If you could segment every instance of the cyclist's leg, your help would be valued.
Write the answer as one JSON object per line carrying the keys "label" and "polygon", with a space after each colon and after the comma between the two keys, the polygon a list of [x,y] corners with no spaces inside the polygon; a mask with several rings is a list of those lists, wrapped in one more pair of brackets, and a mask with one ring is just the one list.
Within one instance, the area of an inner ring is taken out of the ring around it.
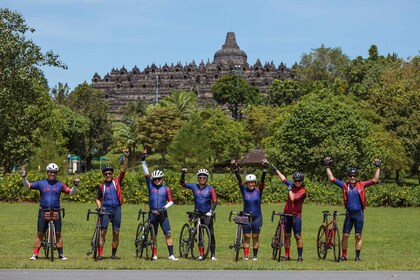
{"label": "cyclist's leg", "polygon": [[40,210],[39,211],[38,216],[37,229],[37,233],[34,242],[34,246],[33,255],[37,257],[38,256],[41,244],[44,238],[45,232],[48,226],[48,221],[45,221],[44,216],[44,212]]}
{"label": "cyclist's leg", "polygon": [[360,253],[362,245],[362,234],[364,222],[364,214],[362,210],[361,212],[356,215],[355,216],[355,241],[356,259],[359,260],[360,260]]}
{"label": "cyclist's leg", "polygon": [[166,212],[165,214],[164,212],[162,219],[160,223],[162,229],[165,235],[166,243],[168,249],[169,257],[173,256],[174,255],[173,248],[173,240],[171,234],[171,229],[169,219]]}
{"label": "cyclist's leg", "polygon": [[244,245],[244,258],[247,259],[248,259],[249,254],[249,250],[251,237],[252,228],[251,224],[246,224],[248,225],[244,225],[243,224]]}
{"label": "cyclist's leg", "polygon": [[293,217],[287,216],[284,217],[285,233],[285,245],[284,243],[285,249],[285,254],[286,260],[289,260],[290,258],[291,237],[291,235],[293,224]]}
{"label": "cyclist's leg", "polygon": [[121,207],[119,206],[117,207],[112,207],[112,226],[113,232],[112,230],[113,235],[112,244],[112,254],[111,258],[116,259],[116,253],[118,248],[119,242],[119,235],[121,223],[122,214],[121,213]]}
{"label": "cyclist's leg", "polygon": [[257,216],[259,217],[254,217],[252,226],[252,230],[253,248],[253,259],[256,260],[257,258],[259,246],[259,236],[262,226],[262,216]]}
{"label": "cyclist's leg", "polygon": [[56,244],[59,257],[63,255],[63,242],[61,233],[62,223],[61,216],[59,212],[59,219],[55,221],[54,222],[55,229],[56,235]]}
{"label": "cyclist's leg", "polygon": [[154,229],[155,234],[156,236],[156,240],[154,248],[154,252],[152,252],[152,256],[155,257],[157,257],[157,238],[160,221],[160,215],[154,214],[152,213],[150,216],[150,222]]}
{"label": "cyclist's leg", "polygon": [[302,226],[302,221],[301,217],[295,217],[293,225],[293,230],[297,245],[298,255],[298,260],[302,261],[303,247],[303,241],[301,232]]}
{"label": "cyclist's leg", "polygon": [[210,231],[211,244],[210,245],[211,256],[212,258],[214,257],[215,259],[215,255],[216,243],[214,233],[213,217],[205,217],[204,222],[205,220],[205,223],[208,227]]}
{"label": "cyclist's leg", "polygon": [[101,227],[100,240],[98,248],[98,257],[101,258],[102,258],[103,253],[103,249],[105,242],[107,231],[110,219],[108,215],[101,215]]}
{"label": "cyclist's leg", "polygon": [[343,228],[342,247],[342,260],[346,260],[347,259],[347,255],[348,241],[351,230],[353,226],[353,223],[351,217],[349,213],[347,213],[343,224]]}

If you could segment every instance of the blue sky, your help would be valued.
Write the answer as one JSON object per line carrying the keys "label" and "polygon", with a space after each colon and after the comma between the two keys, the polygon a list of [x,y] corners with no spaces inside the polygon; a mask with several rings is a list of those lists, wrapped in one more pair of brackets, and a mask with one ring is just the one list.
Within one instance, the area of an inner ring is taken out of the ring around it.
{"label": "blue sky", "polygon": [[416,0],[345,0],[313,0],[257,0],[118,0],[0,0],[0,7],[12,9],[22,14],[28,25],[36,29],[30,38],[42,48],[43,52],[53,49],[68,66],[67,70],[48,67],[43,68],[51,88],[59,82],[68,83],[71,89],[86,81],[90,83],[95,71],[102,77],[112,69],[124,66],[130,71],[135,65],[142,70],[153,63],[160,65],[180,62],[184,65],[194,60],[197,64],[201,61],[213,60],[214,53],[221,48],[225,40],[227,32],[235,32],[237,43],[248,55],[248,63],[254,64],[258,58],[262,63],[273,61],[276,66],[283,62],[289,67],[300,60],[301,55],[319,47],[323,44],[327,47],[340,47],[345,54],[352,58],[359,56],[367,57],[369,47],[373,44],[377,45],[380,54],[397,53],[399,57],[406,59],[420,54],[420,1]]}

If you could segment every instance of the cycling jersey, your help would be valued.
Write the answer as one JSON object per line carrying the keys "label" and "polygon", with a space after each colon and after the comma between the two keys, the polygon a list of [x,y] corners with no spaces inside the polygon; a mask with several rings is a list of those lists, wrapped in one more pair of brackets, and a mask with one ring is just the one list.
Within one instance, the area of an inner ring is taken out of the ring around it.
{"label": "cycling jersey", "polygon": [[52,181],[45,179],[30,183],[30,189],[37,190],[40,192],[40,208],[60,208],[60,195],[63,191],[63,193],[70,194],[71,190],[67,185],[57,180]]}
{"label": "cycling jersey", "polygon": [[264,187],[264,182],[260,182],[257,187],[252,190],[248,189],[244,183],[243,182],[239,182],[240,191],[241,191],[243,197],[244,205],[243,211],[246,213],[252,213],[252,216],[260,216],[262,215],[261,208],[261,200]]}
{"label": "cycling jersey", "polygon": [[[336,185],[342,188],[343,194],[344,204],[347,210],[351,210],[358,211],[360,207],[358,201],[359,199],[363,210],[366,206],[365,189],[366,188],[375,184],[375,180],[361,181],[356,182],[354,186],[348,182],[344,182],[334,178],[331,181]],[[357,195],[354,194],[357,190]]]}
{"label": "cycling jersey", "polygon": [[207,212],[211,210],[211,203],[217,201],[217,196],[215,191],[213,187],[208,185],[201,189],[199,184],[183,183],[183,187],[190,189],[193,193],[194,197],[195,209],[200,212]]}
{"label": "cycling jersey", "polygon": [[169,202],[173,201],[172,194],[172,193],[169,187],[164,185],[158,186],[155,185],[149,175],[145,176],[149,194],[149,209],[152,210],[158,210],[162,208]]}
{"label": "cycling jersey", "polygon": [[125,174],[125,172],[120,172],[119,176],[115,179],[111,181],[106,181],[102,184],[99,186],[97,194],[97,199],[101,201],[103,206],[121,206],[123,203],[123,199],[121,187],[121,184],[124,178]]}
{"label": "cycling jersey", "polygon": [[283,181],[288,187],[292,187],[292,191],[294,195],[294,201],[292,202],[288,196],[288,198],[283,211],[284,211],[285,214],[295,214],[299,218],[302,214],[302,206],[304,201],[306,197],[306,192],[305,188],[301,187],[299,188],[294,185],[294,183],[286,179]]}

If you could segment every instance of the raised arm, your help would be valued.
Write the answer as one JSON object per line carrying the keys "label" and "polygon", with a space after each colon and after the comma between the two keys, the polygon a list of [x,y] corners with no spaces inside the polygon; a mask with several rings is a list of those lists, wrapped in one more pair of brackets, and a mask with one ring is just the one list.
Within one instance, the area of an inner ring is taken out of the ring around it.
{"label": "raised arm", "polygon": [[143,172],[146,177],[147,175],[148,177],[149,173],[145,159],[146,159],[147,155],[147,151],[145,148],[144,151],[140,154],[140,158]]}
{"label": "raised arm", "polygon": [[79,177],[78,179],[78,174],[75,174],[75,177],[73,181],[73,187],[72,187],[70,192],[69,195],[73,195],[76,194],[78,185],[79,185],[80,181]]}
{"label": "raised arm", "polygon": [[268,163],[267,159],[263,159],[262,161],[263,171],[261,177],[261,182],[264,182],[265,181],[265,177],[269,166],[269,161]]}
{"label": "raised arm", "polygon": [[329,180],[332,181],[334,180],[334,177],[330,168],[330,166],[333,161],[331,157],[326,157],[325,159],[324,157],[324,162],[326,169],[327,175]]}
{"label": "raised arm", "polygon": [[187,168],[182,168],[181,171],[180,183],[183,187],[185,183],[185,175],[187,172]]}
{"label": "raised arm", "polygon": [[23,166],[20,166],[20,174],[22,178],[23,185],[29,189],[30,188],[30,184],[26,177],[26,171],[25,166],[21,165]]}
{"label": "raised arm", "polygon": [[232,159],[231,161],[231,165],[233,172],[234,172],[237,179],[240,184],[242,182],[242,180],[239,173],[237,164],[236,160]]}
{"label": "raised arm", "polygon": [[125,173],[127,169],[128,165],[129,155],[129,151],[127,150],[125,150],[123,151],[124,155],[124,161],[123,165],[121,169],[122,170],[120,171]]}
{"label": "raised arm", "polygon": [[379,182],[380,177],[380,173],[381,161],[380,159],[375,159],[374,162],[375,167],[376,165],[375,175],[373,181],[374,179],[375,183]]}
{"label": "raised arm", "polygon": [[272,164],[272,167],[276,173],[283,182],[286,180],[286,177],[279,171],[277,167]]}

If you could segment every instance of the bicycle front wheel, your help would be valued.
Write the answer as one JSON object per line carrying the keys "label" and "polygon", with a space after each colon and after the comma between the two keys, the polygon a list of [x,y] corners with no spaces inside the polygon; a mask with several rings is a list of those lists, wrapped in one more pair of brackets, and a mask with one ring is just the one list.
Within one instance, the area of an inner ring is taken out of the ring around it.
{"label": "bicycle front wheel", "polygon": [[50,257],[51,261],[54,261],[54,251],[56,243],[55,236],[55,228],[53,223],[50,227],[49,225],[49,238],[48,242],[50,246]]}
{"label": "bicycle front wheel", "polygon": [[182,257],[187,258],[190,250],[190,227],[188,223],[185,223],[182,228],[179,240],[179,255]]}
{"label": "bicycle front wheel", "polygon": [[[145,249],[146,254],[146,258],[149,258],[149,255],[151,260],[153,260],[154,253],[156,245],[156,238],[155,231],[153,225],[149,224],[150,225],[146,226],[145,233],[145,238],[144,242],[146,250]],[[149,249],[150,251],[150,255],[149,254]]]}
{"label": "bicycle front wheel", "polygon": [[278,240],[278,254],[277,258],[278,262],[280,262],[282,258],[281,252],[284,245],[285,239],[284,241],[285,235],[285,230],[283,222],[279,227]]}
{"label": "bicycle front wheel", "polygon": [[92,241],[92,245],[93,257],[96,262],[98,259],[98,249],[100,241],[100,226],[96,226],[95,229],[95,231],[91,243]]}
{"label": "bicycle front wheel", "polygon": [[205,259],[207,256],[209,252],[211,240],[210,237],[210,232],[209,228],[205,225],[201,224],[200,226],[199,224],[199,231],[197,235],[196,236],[197,247],[199,251],[199,252],[198,256],[203,255],[203,259]]}
{"label": "bicycle front wheel", "polygon": [[333,234],[331,238],[331,244],[333,248],[334,258],[336,262],[339,262],[340,260],[341,245],[340,234],[339,230],[337,225],[334,225],[333,230]]}
{"label": "bicycle front wheel", "polygon": [[49,236],[48,231],[49,233],[48,229],[44,234],[44,237],[41,245],[43,249],[44,253],[46,259],[48,259],[49,255],[48,236]]}
{"label": "bicycle front wheel", "polygon": [[317,253],[319,258],[321,259],[325,259],[327,254],[328,249],[327,244],[326,228],[325,225],[321,225],[319,228],[317,238]]}
{"label": "bicycle front wheel", "polygon": [[243,231],[242,226],[239,225],[237,229],[236,236],[234,243],[235,251],[235,261],[237,262],[239,258],[239,252],[242,247],[243,249]]}
{"label": "bicycle front wheel", "polygon": [[144,227],[142,223],[139,223],[136,233],[135,242],[136,256],[137,258],[141,258],[143,254],[144,244],[144,236],[143,231],[144,233]]}
{"label": "bicycle front wheel", "polygon": [[279,223],[276,228],[276,230],[274,236],[273,235],[271,244],[272,250],[272,256],[273,260],[277,259],[278,252],[280,244],[279,242],[279,238],[280,226]]}

